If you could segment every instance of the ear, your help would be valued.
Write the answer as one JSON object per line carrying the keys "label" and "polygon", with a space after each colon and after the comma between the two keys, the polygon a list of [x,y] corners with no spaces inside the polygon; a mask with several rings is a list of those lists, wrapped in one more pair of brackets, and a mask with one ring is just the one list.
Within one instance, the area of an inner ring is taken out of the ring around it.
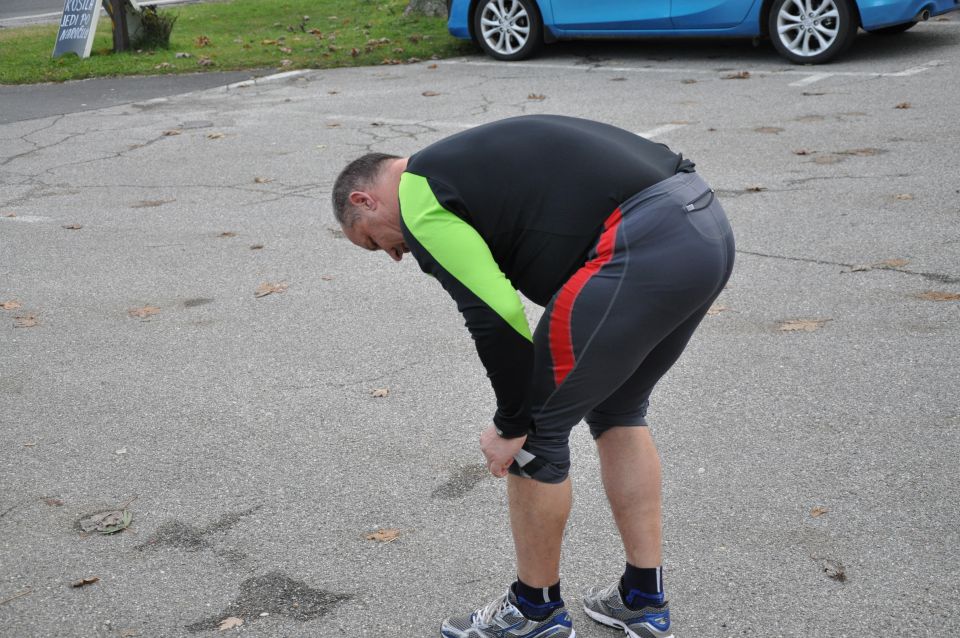
{"label": "ear", "polygon": [[351,205],[358,208],[363,208],[372,210],[375,206],[375,201],[368,193],[361,191],[352,191],[349,196],[348,199]]}

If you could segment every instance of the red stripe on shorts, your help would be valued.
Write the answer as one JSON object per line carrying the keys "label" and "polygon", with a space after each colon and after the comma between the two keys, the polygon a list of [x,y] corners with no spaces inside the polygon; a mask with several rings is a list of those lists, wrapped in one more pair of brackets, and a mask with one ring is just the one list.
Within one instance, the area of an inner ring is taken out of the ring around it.
{"label": "red stripe on shorts", "polygon": [[618,207],[604,223],[604,230],[598,242],[596,257],[585,264],[564,284],[555,301],[550,322],[549,336],[555,382],[556,387],[560,385],[572,370],[575,364],[571,330],[572,311],[577,297],[591,277],[612,259],[615,246],[616,231],[622,218],[621,211]]}

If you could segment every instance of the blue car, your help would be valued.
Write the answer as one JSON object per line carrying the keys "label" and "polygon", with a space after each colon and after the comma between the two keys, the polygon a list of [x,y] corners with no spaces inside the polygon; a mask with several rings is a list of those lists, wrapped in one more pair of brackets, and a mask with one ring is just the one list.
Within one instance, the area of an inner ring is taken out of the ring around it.
{"label": "blue car", "polygon": [[448,0],[448,29],[454,37],[474,40],[492,57],[501,60],[519,60],[532,56],[543,43],[569,39],[659,36],[704,37],[769,37],[778,52],[793,63],[816,64],[828,62],[843,52],[852,42],[859,26],[873,34],[899,34],[929,17],[960,9],[960,0]]}

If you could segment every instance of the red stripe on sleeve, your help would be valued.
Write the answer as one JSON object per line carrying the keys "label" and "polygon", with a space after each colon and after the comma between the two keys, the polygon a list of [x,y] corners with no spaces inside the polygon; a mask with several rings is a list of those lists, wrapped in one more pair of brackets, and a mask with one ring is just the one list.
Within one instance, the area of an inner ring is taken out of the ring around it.
{"label": "red stripe on sleeve", "polygon": [[563,285],[554,303],[549,329],[550,347],[553,363],[555,385],[559,387],[575,365],[571,328],[571,322],[573,307],[578,296],[591,277],[612,259],[615,246],[616,232],[622,217],[621,211],[618,207],[604,223],[604,229],[597,246],[597,256],[583,266]]}

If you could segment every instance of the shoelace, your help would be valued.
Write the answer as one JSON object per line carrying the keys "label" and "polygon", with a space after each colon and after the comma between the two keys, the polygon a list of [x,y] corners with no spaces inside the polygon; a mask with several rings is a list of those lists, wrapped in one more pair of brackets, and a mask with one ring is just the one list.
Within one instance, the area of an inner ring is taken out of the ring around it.
{"label": "shoelace", "polygon": [[619,596],[619,583],[620,582],[616,581],[606,588],[598,592],[595,596],[597,598],[604,601],[611,597],[615,591],[616,591]]}
{"label": "shoelace", "polygon": [[484,625],[488,625],[492,623],[493,618],[514,605],[508,601],[508,594],[506,593],[502,596],[494,600],[473,614],[472,621],[475,626],[478,622]]}

